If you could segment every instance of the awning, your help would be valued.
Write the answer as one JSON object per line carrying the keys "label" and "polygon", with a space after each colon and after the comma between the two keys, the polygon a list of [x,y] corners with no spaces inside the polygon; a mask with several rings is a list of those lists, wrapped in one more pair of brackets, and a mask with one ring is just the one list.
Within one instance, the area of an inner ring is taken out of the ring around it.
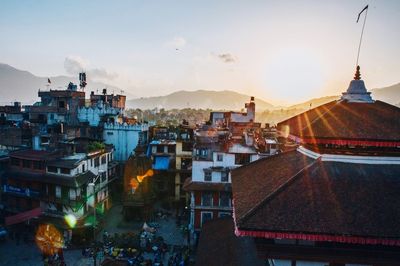
{"label": "awning", "polygon": [[5,218],[5,224],[6,226],[15,224],[23,222],[28,220],[32,218],[40,216],[42,213],[42,209],[39,207],[28,211],[17,214],[18,215],[9,216]]}

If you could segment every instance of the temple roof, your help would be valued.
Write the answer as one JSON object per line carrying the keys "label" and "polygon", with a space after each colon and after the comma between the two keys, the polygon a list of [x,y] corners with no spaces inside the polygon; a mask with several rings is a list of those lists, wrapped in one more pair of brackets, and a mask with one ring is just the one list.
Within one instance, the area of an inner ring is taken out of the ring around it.
{"label": "temple roof", "polygon": [[398,192],[400,188],[400,165],[361,164],[325,161],[308,157],[298,151],[292,151],[260,160],[233,170],[232,175],[232,185],[234,205],[234,213],[238,230],[248,231],[289,233],[331,236],[351,236],[364,238],[397,240],[400,244],[400,224],[396,221],[400,220],[400,196]]}
{"label": "temple roof", "polygon": [[203,225],[199,240],[196,256],[196,265],[206,265],[210,266],[229,265],[233,266],[248,265],[256,266],[261,265],[265,265],[262,260],[257,257],[256,248],[253,238],[247,237],[237,237],[234,233],[234,224],[231,217],[226,217],[222,218],[216,219],[207,222]]}
{"label": "temple roof", "polygon": [[332,101],[281,122],[277,125],[281,130],[288,126],[289,134],[304,139],[310,138],[313,139],[348,139],[359,140],[382,141],[400,141],[400,108],[380,101],[376,101],[372,103],[340,101]]}

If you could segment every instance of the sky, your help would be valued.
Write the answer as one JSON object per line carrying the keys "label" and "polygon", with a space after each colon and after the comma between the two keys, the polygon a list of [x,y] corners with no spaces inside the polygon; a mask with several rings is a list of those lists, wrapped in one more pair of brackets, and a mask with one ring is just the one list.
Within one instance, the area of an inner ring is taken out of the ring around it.
{"label": "sky", "polygon": [[400,35],[400,1],[394,0],[367,1],[363,0],[321,1],[271,1],[219,0],[185,1],[153,0],[133,1],[83,1],[1,0],[0,5],[0,61],[40,76],[75,75],[84,69],[91,78],[119,87],[137,97],[165,95],[180,90],[232,90],[261,98],[275,104],[290,104],[327,95],[337,95],[346,90],[354,74],[358,46],[364,14],[356,24],[357,14],[369,3],[368,14],[359,61],[362,76],[368,89],[383,87],[400,82],[400,55],[399,51]]}

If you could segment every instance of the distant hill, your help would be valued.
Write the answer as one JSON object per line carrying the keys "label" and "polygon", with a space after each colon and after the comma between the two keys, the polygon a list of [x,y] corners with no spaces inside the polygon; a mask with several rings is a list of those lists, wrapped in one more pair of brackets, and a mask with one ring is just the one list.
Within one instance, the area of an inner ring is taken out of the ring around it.
{"label": "distant hill", "polygon": [[371,90],[372,94],[371,94],[374,99],[376,99],[387,102],[394,105],[399,105],[400,103],[400,83],[384,88],[379,88]]}
{"label": "distant hill", "polygon": [[284,109],[299,109],[306,110],[310,108],[314,108],[324,104],[340,98],[340,96],[326,96],[324,97],[318,98],[314,98],[305,102],[287,107]]}
{"label": "distant hill", "polygon": [[[127,107],[132,108],[149,109],[160,108],[169,109],[196,108],[220,110],[240,110],[244,107],[244,103],[249,102],[250,96],[231,91],[213,91],[199,90],[197,91],[178,91],[165,96],[140,98],[127,101]],[[25,104],[35,102],[39,100],[37,96],[38,89],[46,89],[47,77],[38,77],[27,71],[17,69],[9,65],[0,63],[0,105],[9,104],[14,101],[19,101]],[[276,107],[269,103],[256,97],[256,112],[262,112],[267,109],[272,110],[288,109],[305,110],[310,109],[310,102],[312,108],[338,98],[340,96],[328,96],[310,100],[306,102],[287,107]],[[373,99],[381,100],[400,107],[400,83],[388,87],[371,89]],[[60,76],[50,77],[52,89],[64,89],[70,81],[78,83],[77,77]],[[107,88],[112,92],[119,93],[119,88],[99,82],[92,81],[89,75],[88,80],[87,94],[92,90]],[[125,92],[128,99],[134,97]]]}
{"label": "distant hill", "polygon": [[[18,101],[24,103],[32,103],[38,101],[39,99],[37,95],[39,89],[46,89],[47,77],[38,77],[27,71],[17,69],[9,65],[0,63],[0,105],[8,104],[14,101]],[[78,77],[60,76],[50,77],[51,82],[50,89],[65,89],[69,82],[78,83]],[[118,88],[99,82],[94,82],[88,79],[88,85],[87,92],[91,90],[98,89],[107,88],[111,90],[115,90],[116,94],[119,90]]]}
{"label": "distant hill", "polygon": [[[195,91],[178,91],[165,96],[140,98],[127,101],[127,105],[131,108],[150,109],[156,108],[173,109],[193,108],[197,109],[230,110],[240,110],[244,108],[244,104],[250,100],[250,96],[231,91],[216,91],[199,90]],[[274,108],[273,105],[260,99],[255,98],[256,108],[257,110],[261,110]]]}

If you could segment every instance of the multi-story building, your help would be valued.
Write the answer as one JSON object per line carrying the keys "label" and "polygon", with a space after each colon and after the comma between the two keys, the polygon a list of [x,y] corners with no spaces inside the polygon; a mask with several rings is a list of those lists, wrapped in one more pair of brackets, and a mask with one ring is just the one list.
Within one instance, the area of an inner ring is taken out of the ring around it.
{"label": "multi-story building", "polygon": [[184,189],[190,192],[190,207],[191,211],[190,222],[192,233],[199,233],[201,229],[202,224],[208,220],[232,214],[231,171],[235,168],[257,160],[262,157],[270,156],[278,151],[276,139],[270,136],[267,140],[260,123],[255,123],[253,114],[255,109],[254,102],[254,98],[252,98],[250,103],[245,105],[251,109],[246,120],[247,122],[242,121],[238,122],[236,117],[233,112],[225,112],[225,121],[219,121],[212,113],[211,118],[210,125],[205,125],[195,132],[195,143],[193,151],[192,176],[185,181]]}
{"label": "multi-story building", "polygon": [[[85,153],[77,153],[67,156],[63,156],[59,153],[39,150],[21,150],[10,153],[10,166],[4,174],[5,180],[3,187],[3,198],[6,211],[18,214],[6,218],[6,224],[9,225],[22,222],[38,216],[41,221],[50,221],[62,230],[74,230],[82,232],[94,222],[87,217],[94,215],[93,204],[96,208],[97,213],[102,214],[109,206],[109,182],[115,177],[115,164],[113,164],[113,150],[110,146],[92,150]],[[65,222],[66,215],[72,215],[76,220],[76,225],[70,225]],[[95,193],[87,187],[91,183],[95,184]]]}

